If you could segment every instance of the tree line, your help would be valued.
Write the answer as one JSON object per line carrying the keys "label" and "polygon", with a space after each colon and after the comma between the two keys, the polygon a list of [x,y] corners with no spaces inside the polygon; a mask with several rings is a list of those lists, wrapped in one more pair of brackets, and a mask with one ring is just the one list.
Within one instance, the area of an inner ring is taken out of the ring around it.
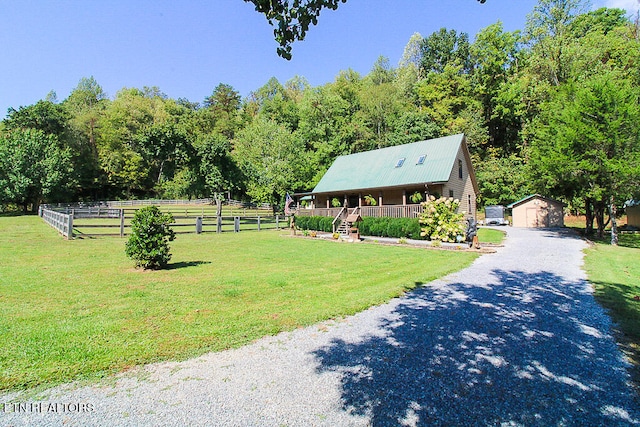
{"label": "tree line", "polygon": [[61,102],[53,92],[33,105],[11,109],[0,125],[0,204],[34,209],[41,202],[153,197],[168,198],[200,198],[222,194],[280,206],[286,193],[312,189],[337,156],[462,132],[466,134],[480,187],[480,204],[506,204],[535,192],[566,201],[572,209],[587,214],[587,231],[603,231],[607,218],[621,208],[624,201],[637,196],[640,178],[640,38],[638,20],[627,17],[623,10],[608,8],[589,11],[581,0],[539,0],[522,30],[507,32],[499,21],[481,30],[471,43],[468,34],[444,28],[425,37],[416,33],[411,37],[397,66],[381,56],[365,76],[349,69],[340,72],[332,82],[314,88],[300,75],[282,84],[275,77],[243,99],[233,87],[220,82],[202,102],[169,98],[158,87],[123,88],[110,99],[93,77],[82,78],[75,89]]}

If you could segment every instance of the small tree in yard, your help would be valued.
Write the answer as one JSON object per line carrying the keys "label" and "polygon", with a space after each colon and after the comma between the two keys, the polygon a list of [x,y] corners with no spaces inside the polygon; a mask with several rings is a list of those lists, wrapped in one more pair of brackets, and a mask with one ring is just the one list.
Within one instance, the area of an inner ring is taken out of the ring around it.
{"label": "small tree in yard", "polygon": [[421,225],[421,236],[427,236],[431,241],[455,242],[457,237],[464,235],[464,226],[463,222],[464,216],[464,212],[460,213],[456,213],[459,207],[460,203],[457,199],[441,197],[437,199],[433,196],[429,196],[428,200],[422,203],[423,212],[420,216],[419,221]]}
{"label": "small tree in yard", "polygon": [[168,242],[175,240],[175,233],[169,226],[173,221],[173,216],[169,213],[163,213],[155,206],[149,206],[139,209],[136,213],[131,223],[132,229],[132,233],[127,242],[125,251],[128,256],[136,262],[136,266],[146,269],[160,269],[166,266],[171,257]]}

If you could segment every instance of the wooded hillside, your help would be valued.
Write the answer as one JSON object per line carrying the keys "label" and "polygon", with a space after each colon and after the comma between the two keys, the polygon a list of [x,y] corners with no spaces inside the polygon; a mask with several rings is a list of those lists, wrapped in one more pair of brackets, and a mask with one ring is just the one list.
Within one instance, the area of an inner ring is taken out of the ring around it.
{"label": "wooded hillside", "polygon": [[628,18],[623,10],[606,8],[587,12],[580,0],[539,0],[522,31],[505,32],[500,21],[483,29],[471,40],[468,34],[445,28],[426,36],[413,34],[397,66],[381,56],[364,77],[350,69],[339,72],[334,81],[314,88],[301,76],[282,83],[273,78],[243,99],[233,87],[220,82],[202,102],[168,98],[158,87],[124,88],[110,98],[92,77],[82,78],[76,88],[61,102],[53,92],[36,104],[12,109],[0,126],[0,202],[3,206],[34,207],[40,202],[155,197],[167,198],[206,197],[221,194],[279,205],[287,192],[311,190],[337,156],[462,132],[467,135],[481,190],[480,204],[506,204],[535,192],[561,199],[603,223],[606,212],[634,196],[640,184],[640,45],[638,20]]}

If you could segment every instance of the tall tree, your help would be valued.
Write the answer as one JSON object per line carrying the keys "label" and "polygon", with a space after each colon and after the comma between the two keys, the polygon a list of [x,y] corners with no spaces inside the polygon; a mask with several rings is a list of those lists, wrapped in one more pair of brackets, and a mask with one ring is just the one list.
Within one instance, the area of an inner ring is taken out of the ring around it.
{"label": "tall tree", "polygon": [[74,158],[75,169],[78,177],[80,191],[79,197],[96,198],[101,180],[100,173],[98,150],[96,141],[99,130],[99,122],[109,101],[104,91],[94,78],[90,77],[81,79],[76,87],[62,104],[69,114],[69,125],[73,133],[71,146]]}
{"label": "tall tree", "polygon": [[239,119],[238,114],[241,107],[241,96],[233,87],[227,84],[220,83],[214,90],[212,94],[204,100],[205,111],[209,119],[213,125],[209,128],[214,132],[221,133],[231,140],[239,127]]}
{"label": "tall tree", "polygon": [[502,23],[498,22],[485,28],[479,32],[470,50],[473,64],[473,94],[482,104],[484,122],[489,134],[488,146],[509,154],[513,152],[512,142],[517,140],[521,125],[518,117],[502,107],[499,96],[509,78],[513,74],[517,67],[519,33],[504,32]]}
{"label": "tall tree", "polygon": [[292,131],[298,127],[298,122],[299,118],[298,107],[294,100],[291,99],[288,92],[282,84],[275,77],[271,77],[268,82],[256,91],[251,93],[245,107],[253,117],[257,115],[287,126]]}
{"label": "tall tree", "polygon": [[[545,104],[541,114],[534,124],[536,130],[529,154],[529,168],[537,189],[570,200],[580,197],[585,201],[587,213],[594,212],[598,235],[602,237],[605,225],[605,212],[609,210],[611,220],[615,221],[615,209],[617,204],[629,198],[640,183],[640,113],[637,107],[640,101],[640,89],[627,79],[620,79],[608,73],[562,87],[553,100]],[[592,232],[593,218],[587,215],[586,232]],[[618,238],[612,234],[612,242]]]}
{"label": "tall tree", "polygon": [[246,128],[239,132],[234,142],[234,156],[238,161],[241,169],[247,178],[247,193],[253,200],[271,204],[275,209],[284,199],[285,194],[299,189],[300,182],[305,181],[300,172],[304,158],[304,145],[285,126],[264,118],[259,118]]}
{"label": "tall tree", "polygon": [[398,65],[397,74],[394,84],[399,88],[403,96],[417,104],[417,100],[414,89],[417,83],[424,78],[421,67],[422,57],[422,50],[421,46],[423,38],[420,33],[415,32],[411,37],[404,49],[404,51]]}
{"label": "tall tree", "polygon": [[65,101],[65,106],[72,116],[72,124],[87,135],[92,148],[97,152],[96,143],[96,132],[99,118],[104,108],[107,97],[102,88],[92,76],[88,78],[82,78],[76,87]]}
{"label": "tall tree", "polygon": [[67,142],[70,138],[70,134],[68,122],[69,116],[66,110],[60,104],[56,104],[50,101],[40,100],[36,104],[28,106],[24,106],[17,109],[9,108],[7,117],[4,121],[4,125],[8,130],[21,129],[37,129],[48,135],[55,135],[58,139]]}
{"label": "tall tree", "polygon": [[455,30],[449,30],[442,28],[437,32],[433,33],[422,41],[421,66],[422,71],[425,75],[433,72],[438,73],[442,73],[447,65],[459,67],[460,73],[468,73],[470,70],[470,51],[469,38],[466,33],[459,33]]}
{"label": "tall tree", "polygon": [[201,137],[195,145],[198,155],[197,174],[203,180],[204,194],[208,197],[213,197],[218,194],[225,192],[232,192],[242,188],[242,178],[241,173],[236,163],[231,154],[231,146],[230,141],[220,134],[210,134]]}
{"label": "tall tree", "polygon": [[586,8],[587,2],[583,0],[539,0],[532,13],[528,15],[526,24],[525,39],[531,46],[531,55],[529,64],[541,78],[553,86],[557,86],[567,81],[571,76],[571,65],[574,52],[568,48],[568,42],[571,38],[570,26],[577,15]]}
{"label": "tall tree", "polygon": [[25,213],[30,205],[33,211],[37,211],[40,204],[46,201],[60,201],[69,200],[74,188],[73,167],[69,150],[62,147],[54,134],[46,134],[40,130],[27,128],[13,130],[4,135],[0,135],[0,203],[13,203],[22,207]]}
{"label": "tall tree", "polygon": [[99,124],[101,130],[97,138],[97,142],[101,167],[105,173],[107,181],[104,186],[115,192],[112,196],[143,196],[151,194],[159,176],[159,170],[150,167],[151,153],[159,147],[147,146],[147,143],[157,142],[158,138],[152,137],[149,129],[155,125],[160,126],[171,121],[171,106],[176,104],[167,100],[165,95],[156,88],[143,88],[142,90],[133,88],[125,88],[118,92],[114,100],[108,105],[100,119]]}

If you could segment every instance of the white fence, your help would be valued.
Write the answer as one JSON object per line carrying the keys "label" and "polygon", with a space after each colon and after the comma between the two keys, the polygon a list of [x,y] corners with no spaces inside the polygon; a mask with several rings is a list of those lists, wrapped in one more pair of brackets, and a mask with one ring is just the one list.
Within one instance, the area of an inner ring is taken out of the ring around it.
{"label": "white fence", "polygon": [[73,214],[69,214],[58,212],[48,209],[40,208],[40,215],[46,223],[47,223],[57,230],[64,236],[68,239],[73,239]]}

